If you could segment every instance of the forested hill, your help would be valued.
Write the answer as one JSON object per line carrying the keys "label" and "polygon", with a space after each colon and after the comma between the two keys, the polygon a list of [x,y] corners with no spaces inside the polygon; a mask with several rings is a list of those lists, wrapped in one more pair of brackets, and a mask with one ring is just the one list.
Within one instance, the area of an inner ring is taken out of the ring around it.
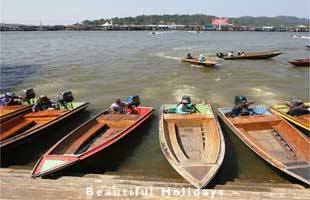
{"label": "forested hill", "polygon": [[[144,15],[133,17],[125,17],[121,18],[115,17],[111,19],[87,20],[83,21],[83,24],[88,25],[99,25],[111,20],[113,21],[113,24],[117,24],[121,25],[125,24],[129,25],[133,24],[138,25],[143,25],[156,24],[154,25],[163,24],[171,24],[194,25],[200,25],[200,26],[211,23],[211,19],[217,17],[215,16],[199,14],[195,15]],[[228,18],[230,23],[242,25],[261,26],[281,26],[279,25],[288,26],[305,25],[309,25],[309,19],[305,18],[300,18],[288,16],[266,17],[256,17],[244,16],[242,17],[232,18]]]}

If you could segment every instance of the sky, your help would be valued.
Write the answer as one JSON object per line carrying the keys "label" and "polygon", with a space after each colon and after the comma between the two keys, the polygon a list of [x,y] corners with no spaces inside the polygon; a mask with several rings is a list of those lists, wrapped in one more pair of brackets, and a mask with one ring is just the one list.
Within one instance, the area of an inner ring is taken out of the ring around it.
{"label": "sky", "polygon": [[64,24],[64,25],[76,23],[88,19],[95,19],[130,16],[157,14],[204,14],[222,17],[257,16],[276,16],[283,15],[301,17],[309,17],[310,13],[310,0],[223,0],[0,0],[1,4],[0,21],[3,23],[11,23],[32,24],[37,25],[41,23],[53,25],[58,24]]}

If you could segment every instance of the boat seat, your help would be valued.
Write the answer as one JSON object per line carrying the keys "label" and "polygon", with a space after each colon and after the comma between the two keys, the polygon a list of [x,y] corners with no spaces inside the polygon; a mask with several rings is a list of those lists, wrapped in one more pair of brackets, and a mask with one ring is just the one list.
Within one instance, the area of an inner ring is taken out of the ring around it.
{"label": "boat seat", "polygon": [[35,123],[34,121],[26,120],[24,121],[19,122],[21,123],[15,124],[14,125],[14,126],[10,128],[5,130],[5,131],[2,130],[1,132],[0,141],[2,141],[18,133],[28,129],[36,124]]}
{"label": "boat seat", "polygon": [[170,120],[177,119],[196,119],[209,118],[213,116],[206,114],[202,114],[194,113],[192,114],[185,115],[183,114],[164,114],[164,119],[167,120],[172,119]]}
{"label": "boat seat", "polygon": [[109,129],[99,138],[92,144],[90,146],[88,149],[89,150],[91,150],[97,147],[102,144],[106,143],[108,141],[116,135],[121,132],[122,129],[111,129],[113,128]]}
{"label": "boat seat", "polygon": [[101,129],[107,124],[97,123],[99,124],[97,124],[89,129],[74,142],[71,145],[66,151],[65,154],[74,154],[81,146],[82,145],[88,140]]}
{"label": "boat seat", "polygon": [[11,105],[9,106],[0,106],[0,112],[3,110],[16,110],[21,108],[25,106],[19,105]]}
{"label": "boat seat", "polygon": [[53,117],[57,117],[63,113],[67,111],[65,110],[46,110],[44,111],[34,112],[24,115],[24,118],[38,118]]}
{"label": "boat seat", "polygon": [[232,118],[230,120],[233,124],[238,125],[248,124],[264,122],[279,121],[280,123],[281,118],[275,115],[259,115],[255,116],[248,116]]}
{"label": "boat seat", "polygon": [[109,120],[113,121],[128,120],[137,120],[140,116],[141,115],[129,114],[109,114],[101,116],[100,117],[96,119],[101,120]]}

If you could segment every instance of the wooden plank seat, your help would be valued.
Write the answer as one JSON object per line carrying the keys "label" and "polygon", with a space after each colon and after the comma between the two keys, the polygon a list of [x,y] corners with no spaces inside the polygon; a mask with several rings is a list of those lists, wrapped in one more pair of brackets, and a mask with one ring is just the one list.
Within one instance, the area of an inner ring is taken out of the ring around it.
{"label": "wooden plank seat", "polygon": [[0,112],[4,110],[15,110],[23,107],[25,106],[19,105],[12,105],[8,106],[0,106]]}
{"label": "wooden plank seat", "polygon": [[183,114],[164,114],[164,118],[165,120],[168,119],[195,119],[210,118],[214,116],[207,114],[202,114],[194,113],[192,114],[185,115]]}
{"label": "wooden plank seat", "polygon": [[52,117],[57,117],[63,113],[68,111],[64,110],[46,110],[44,111],[34,112],[24,115],[24,118],[37,118]]}
{"label": "wooden plank seat", "polygon": [[276,121],[280,122],[281,120],[281,118],[275,115],[259,115],[257,116],[241,117],[234,118],[230,118],[230,120],[233,124],[237,125],[253,123],[267,122]]}
{"label": "wooden plank seat", "polygon": [[122,129],[116,129],[110,128],[112,129],[109,129],[99,138],[92,144],[89,146],[88,150],[91,150],[101,145],[102,144],[106,143],[108,141],[122,131]]}
{"label": "wooden plank seat", "polygon": [[99,123],[94,126],[93,126],[89,129],[81,136],[75,141],[72,143],[70,147],[66,150],[65,154],[74,154],[81,146],[82,145],[94,135],[107,124],[103,124]]}
{"label": "wooden plank seat", "polygon": [[108,114],[106,115],[100,116],[100,117],[96,119],[98,120],[109,120],[113,121],[128,120],[136,120],[140,117],[139,115],[131,114]]}
{"label": "wooden plank seat", "polygon": [[18,123],[19,124],[14,124],[14,126],[10,128],[7,128],[3,130],[2,128],[1,132],[0,141],[4,140],[18,133],[31,127],[35,125],[35,121],[25,120]]}

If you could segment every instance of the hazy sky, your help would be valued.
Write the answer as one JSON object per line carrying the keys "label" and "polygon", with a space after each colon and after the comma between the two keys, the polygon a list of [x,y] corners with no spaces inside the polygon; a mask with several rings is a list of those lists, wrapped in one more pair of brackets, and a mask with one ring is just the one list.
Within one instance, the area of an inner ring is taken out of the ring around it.
{"label": "hazy sky", "polygon": [[128,16],[134,16],[144,14],[195,14],[199,13],[211,15],[232,17],[241,16],[272,16],[285,15],[301,17],[309,17],[310,9],[309,0],[222,0],[1,0],[1,22],[10,23],[39,24],[41,20],[43,24],[70,24],[82,21],[86,19],[94,19]]}

